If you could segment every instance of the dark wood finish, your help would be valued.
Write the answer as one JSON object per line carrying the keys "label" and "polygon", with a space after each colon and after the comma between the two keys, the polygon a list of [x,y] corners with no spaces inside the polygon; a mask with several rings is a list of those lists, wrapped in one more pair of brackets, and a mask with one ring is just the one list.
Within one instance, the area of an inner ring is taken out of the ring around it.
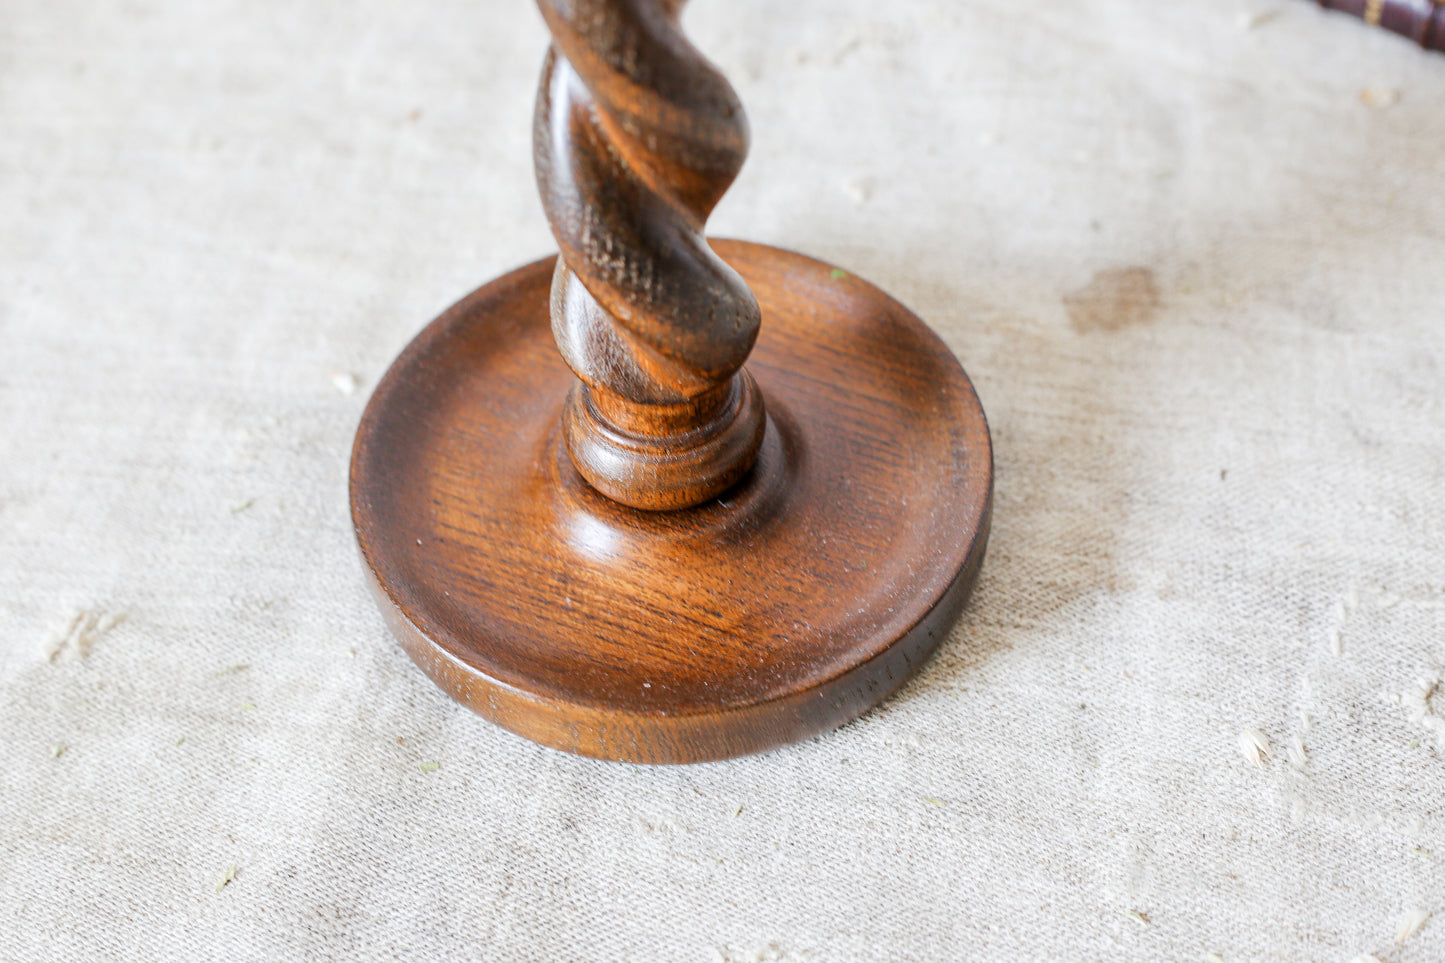
{"label": "dark wood finish", "polygon": [[377,387],[358,431],[351,469],[352,509],[359,542],[382,612],[412,658],[448,693],[489,719],[537,742],[585,755],[647,763],[703,761],[767,749],[839,725],[885,698],[924,662],[957,618],[983,557],[990,512],[992,468],[988,428],[972,386],[946,346],[913,314],[868,283],[805,256],[742,242],[713,242],[718,253],[746,279],[761,306],[762,329],[749,365],[768,404],[765,435],[756,463],[736,487],[699,507],[669,512],[640,511],[604,497],[578,475],[562,441],[561,417],[573,378],[550,341],[547,299],[554,260],[536,262],[484,286],[439,317],[407,348]]}
{"label": "dark wood finish", "polygon": [[555,42],[543,70],[534,129],[534,157],[543,205],[562,253],[552,285],[552,323],[559,349],[580,380],[568,402],[562,434],[580,472],[599,490],[625,504],[648,509],[673,509],[701,503],[734,484],[750,467],[763,439],[763,399],[742,366],[759,332],[759,305],[740,277],[711,251],[703,236],[704,221],[742,167],[747,148],[747,127],[741,104],[727,81],[683,37],[677,22],[682,0],[538,0]]}
{"label": "dark wood finish", "polygon": [[359,545],[383,614],[411,657],[450,695],[500,725],[546,745],[597,757],[651,763],[707,761],[765,749],[837,726],[888,696],[930,655],[958,616],[983,558],[990,515],[993,470],[987,425],[972,386],[951,353],[918,318],[868,283],[801,255],[742,242],[707,242],[703,223],[742,165],[748,131],[729,84],[683,39],[676,22],[683,0],[538,0],[554,38],[539,93],[534,142],[539,188],[561,252],[483,286],[428,326],[397,360],[374,392],[358,431],[351,467],[351,506]]}
{"label": "dark wood finish", "polygon": [[1320,6],[1345,13],[1409,38],[1423,48],[1445,52],[1445,5],[1435,0],[1315,0]]}

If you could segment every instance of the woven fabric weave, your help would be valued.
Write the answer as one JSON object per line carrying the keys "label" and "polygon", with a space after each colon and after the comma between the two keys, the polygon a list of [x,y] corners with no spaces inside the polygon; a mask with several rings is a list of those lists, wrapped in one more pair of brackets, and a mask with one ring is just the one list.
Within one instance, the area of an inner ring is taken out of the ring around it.
{"label": "woven fabric weave", "polygon": [[710,223],[714,232],[806,251],[879,284],[933,324],[973,376],[995,432],[998,498],[990,553],[970,609],[938,655],[896,698],[839,731],[757,758],[673,769],[572,759],[508,735],[451,703],[397,650],[365,591],[346,506],[348,446],[369,390],[415,331],[470,288],[553,249],[530,170],[530,112],[547,35],[528,2],[21,2],[0,17],[0,958],[11,960],[395,960],[863,961],[984,959],[1437,961],[1445,957],[1445,479],[1445,59],[1306,3],[1006,2],[695,0],[685,23],[739,89],[754,131],[749,163]]}

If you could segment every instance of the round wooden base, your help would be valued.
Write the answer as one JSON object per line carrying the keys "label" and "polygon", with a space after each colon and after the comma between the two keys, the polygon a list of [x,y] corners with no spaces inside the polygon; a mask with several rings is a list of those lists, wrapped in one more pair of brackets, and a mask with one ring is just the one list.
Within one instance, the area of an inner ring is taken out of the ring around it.
{"label": "round wooden base", "polygon": [[601,496],[577,474],[560,439],[563,404],[575,380],[553,347],[547,310],[553,258],[525,266],[473,292],[427,327],[403,352],[375,390],[358,430],[351,467],[351,507],[359,545],[383,614],[410,656],[449,694],[488,719],[539,743],[588,756],[645,763],[696,762],[765,750],[843,724],[891,694],[932,653],[959,614],[982,560],[990,517],[992,466],[988,426],[971,384],[947,348],[917,317],[876,288],[833,267],[791,252],[740,242],[716,241],[713,248],[745,278],[762,306],[763,329],[747,366],[762,391],[768,419],[761,455],[749,475],[719,498],[692,509],[657,513],[628,508]]}

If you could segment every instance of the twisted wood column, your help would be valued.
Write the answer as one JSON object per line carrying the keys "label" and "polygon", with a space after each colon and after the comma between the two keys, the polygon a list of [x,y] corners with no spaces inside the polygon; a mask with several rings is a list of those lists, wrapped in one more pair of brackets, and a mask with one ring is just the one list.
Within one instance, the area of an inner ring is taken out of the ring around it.
{"label": "twisted wood column", "polygon": [[728,81],[683,37],[677,20],[685,0],[538,0],[554,41],[541,77],[534,131],[534,158],[543,205],[561,251],[552,284],[551,325],[561,354],[580,380],[568,398],[563,418],[564,439],[576,468],[594,487],[619,502],[643,509],[675,509],[704,502],[737,482],[753,464],[764,434],[763,401],[756,385],[742,367],[759,332],[760,308],[742,278],[713,253],[703,235],[705,220],[736,176],[746,156],[748,132],[742,107]]}
{"label": "twisted wood column", "polygon": [[948,634],[981,566],[991,513],[992,457],[986,420],[968,378],[946,346],[919,317],[855,274],[803,255],[745,241],[705,241],[704,222],[743,164],[748,129],[733,89],[679,32],[680,0],[537,0],[554,38],[538,96],[534,148],[539,189],[561,252],[481,285],[426,326],[379,381],[358,428],[351,469],[351,506],[359,547],[381,611],[410,657],[450,695],[498,724],[545,745],[596,757],[654,764],[722,759],[795,741],[848,721],[898,688]]}

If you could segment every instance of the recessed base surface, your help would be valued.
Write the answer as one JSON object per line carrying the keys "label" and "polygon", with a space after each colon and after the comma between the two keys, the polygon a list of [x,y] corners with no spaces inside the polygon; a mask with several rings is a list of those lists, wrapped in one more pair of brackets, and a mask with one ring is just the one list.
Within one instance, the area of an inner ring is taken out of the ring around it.
{"label": "recessed base surface", "polygon": [[705,761],[764,750],[841,724],[881,701],[922,664],[956,620],[982,560],[989,522],[993,471],[988,430],[976,394],[950,351],[915,315],[867,283],[802,255],[743,242],[714,241],[713,248],[745,278],[762,306],[763,330],[747,365],[766,399],[767,428],[757,465],[737,486],[701,507],[650,513],[611,502],[582,481],[561,443],[561,409],[575,378],[554,349],[547,310],[553,258],[518,269],[464,298],[425,329],[397,359],[374,393],[359,427],[351,467],[351,504],[359,545],[383,614],[408,653],[444,690],[491,721],[545,745],[590,756],[645,763]]}

